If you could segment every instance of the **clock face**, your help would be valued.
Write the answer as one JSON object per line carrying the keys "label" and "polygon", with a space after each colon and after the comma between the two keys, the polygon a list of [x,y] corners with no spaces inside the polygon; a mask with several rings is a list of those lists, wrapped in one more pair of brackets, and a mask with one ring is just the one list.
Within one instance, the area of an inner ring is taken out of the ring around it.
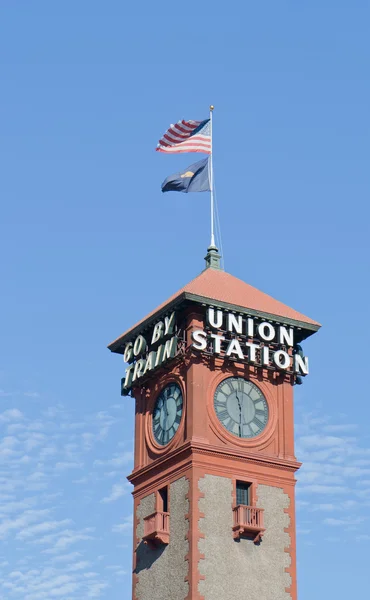
{"label": "clock face", "polygon": [[175,435],[181,421],[183,406],[183,399],[180,387],[175,383],[171,383],[162,390],[157,399],[154,408],[152,425],[153,423],[153,434],[156,441],[161,445],[166,445]]}
{"label": "clock face", "polygon": [[237,378],[231,377],[222,381],[217,387],[214,398],[214,406],[217,417],[223,426],[232,434],[240,438],[252,438],[259,435],[263,431],[267,424],[268,418],[268,407],[266,399],[258,387],[249,381],[242,378]]}

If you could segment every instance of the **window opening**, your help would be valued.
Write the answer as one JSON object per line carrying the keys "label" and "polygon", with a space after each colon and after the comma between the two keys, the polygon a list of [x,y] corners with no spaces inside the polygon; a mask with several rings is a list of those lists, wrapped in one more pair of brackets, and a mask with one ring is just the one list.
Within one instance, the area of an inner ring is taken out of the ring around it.
{"label": "window opening", "polygon": [[168,488],[167,486],[159,490],[159,511],[162,512],[168,512]]}
{"label": "window opening", "polygon": [[251,504],[251,485],[252,484],[244,482],[238,481],[236,483],[236,505],[243,505],[250,506]]}

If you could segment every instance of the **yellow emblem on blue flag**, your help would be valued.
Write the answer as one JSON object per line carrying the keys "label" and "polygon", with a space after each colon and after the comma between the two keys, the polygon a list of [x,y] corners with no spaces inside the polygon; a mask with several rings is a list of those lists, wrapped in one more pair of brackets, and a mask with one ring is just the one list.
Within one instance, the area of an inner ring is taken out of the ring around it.
{"label": "yellow emblem on blue flag", "polygon": [[167,177],[161,186],[162,192],[173,191],[179,191],[184,193],[210,191],[208,157],[188,167],[183,171]]}

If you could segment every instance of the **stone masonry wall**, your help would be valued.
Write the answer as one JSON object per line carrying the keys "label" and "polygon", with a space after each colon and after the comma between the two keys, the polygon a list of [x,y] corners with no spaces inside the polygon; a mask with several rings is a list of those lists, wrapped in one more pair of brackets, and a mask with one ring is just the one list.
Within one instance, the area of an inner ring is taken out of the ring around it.
{"label": "stone masonry wall", "polygon": [[199,549],[206,557],[199,562],[199,572],[206,577],[199,582],[199,591],[205,600],[235,600],[235,598],[245,598],[249,600],[291,600],[291,595],[284,590],[290,585],[290,575],[284,571],[290,564],[290,555],[283,550],[290,545],[290,536],[283,531],[289,524],[289,515],[283,511],[289,507],[290,497],[280,488],[258,484],[257,493],[257,506],[264,509],[265,525],[266,531],[260,544],[254,544],[252,540],[244,539],[237,541],[232,538],[232,479],[210,475],[206,475],[198,481],[199,489],[205,496],[199,500],[199,509],[205,516],[199,520],[199,529],[206,537],[199,540]]}
{"label": "stone masonry wall", "polygon": [[189,489],[189,481],[184,477],[170,484],[169,506],[170,510],[170,543],[166,546],[161,546],[155,549],[151,549],[141,541],[144,529],[143,518],[155,511],[155,497],[153,493],[140,501],[136,516],[139,521],[136,534],[140,541],[137,547],[137,564],[136,573],[137,577],[136,600],[184,600],[188,594],[190,588],[184,578],[188,575],[188,562],[184,559],[189,550],[189,544],[186,538],[189,524],[185,517],[189,509],[188,501],[185,497]]}

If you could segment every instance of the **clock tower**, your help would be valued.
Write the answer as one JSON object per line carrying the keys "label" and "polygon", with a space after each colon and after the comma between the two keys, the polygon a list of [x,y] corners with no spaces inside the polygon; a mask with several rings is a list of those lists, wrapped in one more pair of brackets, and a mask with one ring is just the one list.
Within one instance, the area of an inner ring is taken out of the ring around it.
{"label": "clock tower", "polygon": [[192,281],[109,345],[110,351],[121,354],[128,366],[121,387],[125,402],[135,401],[135,439],[134,468],[128,479],[134,485],[133,582],[132,600],[233,600],[238,597],[253,600],[296,600],[295,472],[301,466],[294,455],[293,390],[308,373],[308,358],[304,355],[301,343],[320,328],[318,323],[222,270],[217,248],[210,245],[206,258],[206,268]]}

